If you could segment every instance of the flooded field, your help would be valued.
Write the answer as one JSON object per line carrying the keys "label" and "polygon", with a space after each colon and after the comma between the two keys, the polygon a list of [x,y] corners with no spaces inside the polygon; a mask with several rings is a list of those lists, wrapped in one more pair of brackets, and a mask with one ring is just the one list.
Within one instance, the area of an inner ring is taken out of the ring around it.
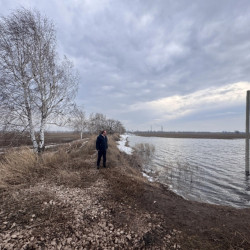
{"label": "flooded field", "polygon": [[[32,145],[29,135],[26,133],[10,132],[8,133],[0,132],[0,155],[4,153],[7,150],[11,148],[18,148],[21,146],[26,146],[31,147]],[[75,132],[45,132],[45,146],[46,148],[50,148],[59,144],[62,144],[71,142],[80,139],[80,134]],[[88,134],[84,134],[84,138],[88,137],[89,135]]]}
{"label": "flooded field", "polygon": [[245,176],[245,140],[241,139],[228,140],[218,139],[192,139],[149,137],[144,137],[132,135],[128,137],[129,145],[132,147],[139,143],[149,143],[155,146],[155,152],[150,161],[144,167],[144,171],[158,181],[162,183],[168,184],[173,191],[187,199],[216,204],[227,205],[241,208],[250,207],[250,178]]}

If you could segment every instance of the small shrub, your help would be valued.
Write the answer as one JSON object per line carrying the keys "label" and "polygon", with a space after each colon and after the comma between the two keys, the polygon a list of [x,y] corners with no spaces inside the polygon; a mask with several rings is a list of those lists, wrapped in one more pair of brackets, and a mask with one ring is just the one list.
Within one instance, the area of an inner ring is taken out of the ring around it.
{"label": "small shrub", "polygon": [[141,144],[136,144],[134,147],[134,157],[136,157],[137,161],[141,164],[145,164],[149,162],[154,154],[155,150],[155,146],[151,144],[147,143],[139,143]]}

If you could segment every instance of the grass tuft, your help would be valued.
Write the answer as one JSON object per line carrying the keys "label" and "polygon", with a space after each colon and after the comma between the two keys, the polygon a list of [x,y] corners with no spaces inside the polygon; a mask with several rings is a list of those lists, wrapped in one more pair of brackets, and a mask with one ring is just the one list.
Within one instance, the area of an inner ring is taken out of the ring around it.
{"label": "grass tuft", "polygon": [[34,172],[36,172],[37,160],[37,155],[32,151],[28,148],[24,147],[17,151],[15,150],[11,150],[5,154],[3,158],[0,163],[0,179],[1,187],[3,188],[8,186],[9,185],[15,185],[30,181],[33,177]]}

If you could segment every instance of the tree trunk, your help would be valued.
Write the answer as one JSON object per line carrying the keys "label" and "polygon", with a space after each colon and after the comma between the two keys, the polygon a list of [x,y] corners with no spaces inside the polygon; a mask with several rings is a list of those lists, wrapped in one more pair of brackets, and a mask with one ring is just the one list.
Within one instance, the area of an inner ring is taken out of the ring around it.
{"label": "tree trunk", "polygon": [[45,118],[42,118],[40,129],[39,134],[39,140],[38,149],[38,153],[43,152],[44,150],[44,135],[46,120]]}
{"label": "tree trunk", "polygon": [[35,135],[35,131],[32,120],[31,118],[27,119],[29,120],[29,123],[30,135],[33,147],[33,150],[36,151],[37,151],[38,147],[38,146]]}
{"label": "tree trunk", "polygon": [[27,113],[28,122],[29,126],[30,136],[32,143],[34,152],[35,151],[37,151],[38,147],[38,146],[35,135],[35,130],[33,122],[33,118],[30,103],[30,98],[28,85],[27,83],[23,83],[23,88],[24,98],[25,106]]}

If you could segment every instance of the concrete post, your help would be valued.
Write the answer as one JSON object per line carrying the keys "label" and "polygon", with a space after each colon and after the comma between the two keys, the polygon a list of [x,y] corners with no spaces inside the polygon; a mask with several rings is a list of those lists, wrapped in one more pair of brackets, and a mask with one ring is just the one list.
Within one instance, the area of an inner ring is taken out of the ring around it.
{"label": "concrete post", "polygon": [[247,93],[246,102],[246,137],[245,141],[246,139],[245,146],[245,173],[247,177],[249,174],[249,113],[250,97],[250,92],[248,89]]}

